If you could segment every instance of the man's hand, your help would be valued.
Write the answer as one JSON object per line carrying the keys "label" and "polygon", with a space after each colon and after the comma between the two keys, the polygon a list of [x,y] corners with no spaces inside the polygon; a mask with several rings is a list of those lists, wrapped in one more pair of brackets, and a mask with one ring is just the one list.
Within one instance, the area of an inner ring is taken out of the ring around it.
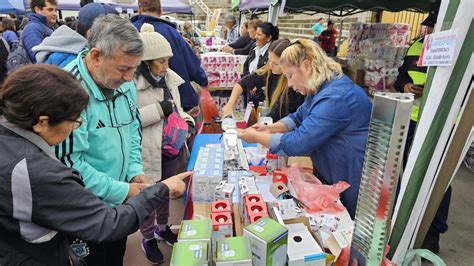
{"label": "man's hand", "polygon": [[138,175],[134,177],[133,177],[131,181],[129,182],[132,183],[140,183],[149,184],[151,183],[149,179],[149,178],[144,175]]}
{"label": "man's hand", "polygon": [[147,183],[129,183],[129,191],[127,195],[127,198],[133,197],[139,194],[141,190],[151,185]]}
{"label": "man's hand", "polygon": [[168,187],[171,196],[180,196],[184,193],[186,186],[184,182],[183,183],[183,179],[193,174],[193,172],[189,171],[191,172],[185,172],[171,177],[163,181],[160,182],[164,184]]}
{"label": "man's hand", "polygon": [[415,85],[412,83],[408,83],[404,85],[404,92],[407,93],[413,93],[417,99],[418,98],[421,97],[423,92],[423,87]]}

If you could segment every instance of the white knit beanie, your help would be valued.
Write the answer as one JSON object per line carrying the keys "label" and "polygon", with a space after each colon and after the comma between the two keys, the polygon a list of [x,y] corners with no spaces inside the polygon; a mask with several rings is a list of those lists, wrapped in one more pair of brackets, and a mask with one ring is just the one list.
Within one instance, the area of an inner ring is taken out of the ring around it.
{"label": "white knit beanie", "polygon": [[154,31],[154,27],[150,24],[144,23],[141,28],[140,36],[143,42],[144,46],[144,50],[143,61],[154,60],[154,59],[170,57],[173,56],[172,50],[170,45],[166,38],[160,34]]}

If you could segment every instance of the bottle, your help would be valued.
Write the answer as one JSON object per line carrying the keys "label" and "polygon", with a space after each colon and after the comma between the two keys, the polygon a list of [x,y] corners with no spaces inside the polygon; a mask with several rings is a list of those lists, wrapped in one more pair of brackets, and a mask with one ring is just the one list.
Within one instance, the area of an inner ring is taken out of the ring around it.
{"label": "bottle", "polygon": [[259,102],[256,112],[257,112],[257,118],[261,117],[264,115],[262,114],[263,108],[263,102]]}
{"label": "bottle", "polygon": [[214,133],[213,131],[213,127],[212,127],[210,122],[208,121],[204,121],[203,124],[203,133],[206,134],[210,134]]}
{"label": "bottle", "polygon": [[257,123],[258,117],[257,112],[253,103],[249,103],[251,109],[250,111],[250,115],[247,123],[247,127],[250,127]]}

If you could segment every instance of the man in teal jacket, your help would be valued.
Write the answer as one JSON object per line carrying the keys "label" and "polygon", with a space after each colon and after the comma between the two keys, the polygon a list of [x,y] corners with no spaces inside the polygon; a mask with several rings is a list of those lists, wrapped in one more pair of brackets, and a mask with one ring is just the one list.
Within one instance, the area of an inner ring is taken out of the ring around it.
{"label": "man in teal jacket", "polygon": [[[138,33],[131,23],[115,15],[106,15],[96,19],[89,33],[88,40],[88,49],[81,52],[75,60],[64,68],[72,74],[80,81],[90,97],[90,101],[86,109],[81,115],[83,122],[80,128],[75,131],[62,143],[55,148],[56,155],[63,163],[80,171],[86,188],[110,205],[117,205],[122,203],[129,197],[135,196],[149,183],[144,174],[141,161],[141,138],[139,114],[136,107],[136,90],[133,80],[134,73],[141,60],[143,52],[143,45]],[[81,250],[81,254],[89,265],[122,265],[126,242],[126,238],[108,243],[84,243],[78,240],[73,242],[74,250]],[[82,244],[82,248],[77,247]]]}

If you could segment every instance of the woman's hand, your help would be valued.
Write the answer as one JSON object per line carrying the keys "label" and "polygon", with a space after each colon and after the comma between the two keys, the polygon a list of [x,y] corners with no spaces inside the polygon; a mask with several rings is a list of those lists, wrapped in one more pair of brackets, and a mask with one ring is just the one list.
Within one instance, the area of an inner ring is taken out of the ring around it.
{"label": "woman's hand", "polygon": [[252,96],[256,96],[257,94],[257,88],[255,87],[251,90],[250,91],[250,95]]}
{"label": "woman's hand", "polygon": [[252,127],[246,129],[241,131],[238,133],[238,137],[248,143],[256,143],[257,141],[257,134],[260,134]]}
{"label": "woman's hand", "polygon": [[221,112],[221,116],[220,114],[221,119],[223,119],[228,116],[232,116],[233,114],[233,106],[229,103],[228,103],[222,108]]}
{"label": "woman's hand", "polygon": [[171,196],[180,196],[184,193],[186,186],[184,182],[183,183],[183,179],[193,174],[192,170],[191,172],[185,172],[171,177],[165,180],[161,181],[161,183],[162,183],[168,187]]}
{"label": "woman's hand", "polygon": [[269,134],[273,133],[271,131],[271,127],[268,125],[262,123],[258,123],[254,125],[251,128],[255,129],[255,131],[265,133],[269,133]]}

